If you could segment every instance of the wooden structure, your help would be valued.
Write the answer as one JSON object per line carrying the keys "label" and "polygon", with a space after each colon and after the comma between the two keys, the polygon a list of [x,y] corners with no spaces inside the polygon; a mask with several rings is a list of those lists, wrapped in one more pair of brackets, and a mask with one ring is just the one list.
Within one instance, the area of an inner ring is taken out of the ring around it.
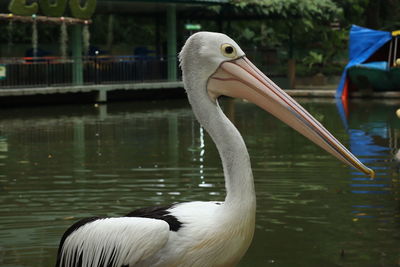
{"label": "wooden structure", "polygon": [[[189,10],[196,10],[212,5],[221,5],[229,2],[226,0],[135,0],[125,0],[119,1],[101,0],[97,0],[97,6],[94,15],[99,14],[128,14],[134,16],[141,16],[154,17],[158,24],[166,26],[167,47],[165,57],[168,61],[168,81],[176,81],[178,78],[177,68],[178,69],[176,57],[178,52],[177,45],[177,21],[178,13],[184,14]],[[72,55],[73,58],[79,58],[82,54],[82,26],[93,22],[88,19],[80,19],[69,17],[53,17],[43,16],[39,14],[35,14],[31,16],[20,16],[10,13],[3,1],[0,5],[0,20],[7,21],[14,20],[12,21],[27,23],[49,23],[60,24],[64,23],[73,27],[72,34],[70,40]],[[82,72],[82,64],[80,60],[76,60],[74,67],[76,74],[76,85],[82,84],[82,75],[78,74]],[[165,18],[165,21],[160,21],[160,19]]]}

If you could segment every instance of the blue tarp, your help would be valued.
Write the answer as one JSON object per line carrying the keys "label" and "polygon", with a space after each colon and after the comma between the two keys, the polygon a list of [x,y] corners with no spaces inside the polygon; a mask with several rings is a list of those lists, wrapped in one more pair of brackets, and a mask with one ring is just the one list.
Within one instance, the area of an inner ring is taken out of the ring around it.
{"label": "blue tarp", "polygon": [[376,62],[371,62],[359,64],[355,65],[358,67],[370,69],[387,70],[388,68],[388,62],[386,61],[374,61]]}
{"label": "blue tarp", "polygon": [[371,56],[381,47],[392,39],[392,35],[391,32],[382,31],[374,30],[354,25],[353,24],[350,30],[349,51],[349,62],[346,66],[344,70],[342,75],[341,80],[337,89],[336,96],[338,98],[342,97],[344,87],[347,76],[347,69],[355,65],[360,64],[367,60]]}

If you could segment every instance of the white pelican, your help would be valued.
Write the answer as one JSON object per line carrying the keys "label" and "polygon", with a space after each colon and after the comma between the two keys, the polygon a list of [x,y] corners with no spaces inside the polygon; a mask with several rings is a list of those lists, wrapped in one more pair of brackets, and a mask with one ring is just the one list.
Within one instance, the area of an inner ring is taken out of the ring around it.
{"label": "white pelican", "polygon": [[199,266],[203,267],[216,266],[233,266],[238,263],[250,245],[254,234],[256,200],[250,160],[245,144],[239,132],[223,113],[218,104],[218,97],[222,95],[242,98],[254,103],[283,121],[345,163],[358,169],[366,174],[373,176],[375,172],[365,166],[341,144],[317,121],[295,101],[256,68],[247,58],[239,46],[229,37],[220,33],[200,32],[191,36],[186,42],[179,55],[180,63],[183,73],[183,82],[194,113],[200,123],[212,138],[218,149],[222,162],[225,177],[226,197],[224,202],[207,202],[199,201],[174,204],[168,206],[139,209],[121,217],[96,217],[84,219],[71,226],[62,237],[58,251],[57,266],[119,266]]}

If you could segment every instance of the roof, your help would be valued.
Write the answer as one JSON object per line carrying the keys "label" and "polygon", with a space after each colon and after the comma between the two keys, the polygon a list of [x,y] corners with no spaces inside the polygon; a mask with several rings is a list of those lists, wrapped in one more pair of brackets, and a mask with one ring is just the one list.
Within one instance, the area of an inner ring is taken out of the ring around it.
{"label": "roof", "polygon": [[97,4],[96,13],[98,14],[103,13],[126,14],[130,14],[145,15],[154,16],[154,14],[165,13],[167,8],[172,4],[176,4],[175,5],[177,12],[187,13],[189,9],[194,9],[196,10],[202,7],[206,8],[213,5],[223,5],[229,2],[229,0],[113,0],[115,1],[107,0],[98,0]]}
{"label": "roof", "polygon": [[[222,4],[229,3],[229,0],[119,0],[117,1],[111,1],[112,2],[127,2],[146,3],[161,3],[165,4],[172,3],[178,3],[197,4]],[[111,0],[97,0],[100,2],[111,2],[109,1]]]}

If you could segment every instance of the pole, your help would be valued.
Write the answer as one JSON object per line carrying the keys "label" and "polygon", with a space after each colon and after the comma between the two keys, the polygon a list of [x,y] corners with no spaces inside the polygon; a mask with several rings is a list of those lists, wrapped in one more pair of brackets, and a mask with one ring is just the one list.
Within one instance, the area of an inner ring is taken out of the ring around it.
{"label": "pole", "polygon": [[176,49],[177,43],[177,39],[176,34],[177,36],[176,23],[176,8],[175,4],[172,4],[167,7],[167,52],[168,72],[167,70],[168,76],[168,81],[176,81],[177,79],[177,47]]}
{"label": "pole", "polygon": [[82,85],[83,83],[83,73],[82,52],[82,25],[74,25],[72,28],[72,55],[74,62],[72,66],[73,70],[72,69],[73,79],[73,85]]}

